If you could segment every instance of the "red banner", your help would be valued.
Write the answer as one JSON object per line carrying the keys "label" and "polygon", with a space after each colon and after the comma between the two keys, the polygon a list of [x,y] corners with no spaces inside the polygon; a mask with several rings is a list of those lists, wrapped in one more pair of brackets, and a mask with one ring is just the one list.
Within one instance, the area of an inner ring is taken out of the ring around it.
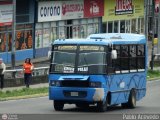
{"label": "red banner", "polygon": [[7,22],[3,23],[0,23],[0,26],[5,26],[12,25],[12,22]]}
{"label": "red banner", "polygon": [[84,17],[99,17],[104,15],[104,0],[84,0]]}

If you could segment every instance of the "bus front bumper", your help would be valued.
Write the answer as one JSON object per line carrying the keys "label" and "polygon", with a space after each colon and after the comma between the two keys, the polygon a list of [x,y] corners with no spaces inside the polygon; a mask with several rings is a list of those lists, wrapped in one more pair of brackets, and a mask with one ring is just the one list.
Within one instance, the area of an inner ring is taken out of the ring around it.
{"label": "bus front bumper", "polygon": [[77,88],[71,87],[73,88],[63,87],[51,87],[50,85],[49,90],[49,99],[52,100],[62,100],[66,101],[64,100],[68,101],[66,100],[73,101],[71,100],[75,101],[79,101],[94,102],[103,101],[105,97],[105,92],[104,88]]}

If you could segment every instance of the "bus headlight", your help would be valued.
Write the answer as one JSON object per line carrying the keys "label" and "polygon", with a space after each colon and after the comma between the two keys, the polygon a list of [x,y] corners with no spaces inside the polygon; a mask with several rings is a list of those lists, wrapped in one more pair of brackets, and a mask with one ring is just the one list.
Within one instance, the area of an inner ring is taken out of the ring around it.
{"label": "bus headlight", "polygon": [[100,88],[101,88],[102,85],[101,82],[90,82],[89,86],[91,87]]}
{"label": "bus headlight", "polygon": [[57,87],[61,86],[61,85],[60,81],[50,81],[50,86],[56,86]]}

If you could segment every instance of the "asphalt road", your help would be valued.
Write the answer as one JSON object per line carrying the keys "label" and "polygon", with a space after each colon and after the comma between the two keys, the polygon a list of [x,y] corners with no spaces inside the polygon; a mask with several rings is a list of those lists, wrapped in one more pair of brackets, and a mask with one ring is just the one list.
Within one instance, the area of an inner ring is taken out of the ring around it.
{"label": "asphalt road", "polygon": [[[141,101],[137,102],[137,107],[134,109],[126,109],[122,108],[119,106],[113,106],[108,108],[108,111],[101,113],[96,112],[94,106],[89,108],[89,110],[85,110],[81,109],[75,107],[75,105],[70,105],[66,104],[64,108],[64,111],[55,111],[53,107],[53,102],[48,100],[48,97],[35,98],[29,99],[15,100],[0,102],[0,114],[5,114],[3,113],[12,114],[19,114],[20,117],[25,119],[25,117],[31,117],[25,120],[33,118],[36,120],[36,116],[38,119],[42,119],[49,118],[45,120],[47,120],[51,118],[55,118],[56,120],[60,119],[69,120],[81,120],[86,119],[91,120],[95,119],[98,120],[99,118],[107,120],[108,116],[110,120],[116,120],[127,119],[125,115],[131,114],[136,116],[134,117],[138,118],[138,116],[137,115],[142,114],[160,114],[160,80],[149,82],[148,81],[147,85],[147,94]],[[21,115],[23,114],[33,114],[31,115]],[[160,115],[157,116],[158,119],[160,119]]]}

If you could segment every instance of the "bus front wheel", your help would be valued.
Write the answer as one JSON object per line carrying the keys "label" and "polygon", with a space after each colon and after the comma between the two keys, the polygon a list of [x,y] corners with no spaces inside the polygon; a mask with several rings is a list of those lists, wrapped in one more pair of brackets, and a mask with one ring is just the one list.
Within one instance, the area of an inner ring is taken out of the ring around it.
{"label": "bus front wheel", "polygon": [[97,110],[100,112],[105,112],[107,110],[108,104],[108,99],[106,98],[105,102],[102,101],[97,103]]}
{"label": "bus front wheel", "polygon": [[56,101],[55,99],[54,104],[54,108],[56,111],[60,111],[63,110],[64,104],[64,103],[60,101]]}
{"label": "bus front wheel", "polygon": [[132,89],[130,93],[129,98],[127,103],[122,103],[122,107],[127,108],[135,108],[136,106],[136,91]]}

